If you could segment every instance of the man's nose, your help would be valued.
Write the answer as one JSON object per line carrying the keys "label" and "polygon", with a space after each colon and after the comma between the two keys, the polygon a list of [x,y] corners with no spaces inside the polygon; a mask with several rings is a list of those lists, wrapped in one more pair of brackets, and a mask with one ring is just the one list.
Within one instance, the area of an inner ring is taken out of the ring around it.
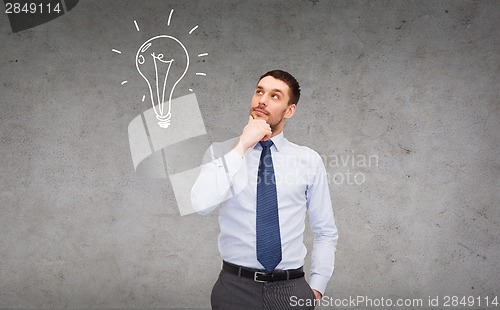
{"label": "man's nose", "polygon": [[267,106],[268,100],[268,99],[267,95],[264,95],[260,97],[259,101],[259,105]]}

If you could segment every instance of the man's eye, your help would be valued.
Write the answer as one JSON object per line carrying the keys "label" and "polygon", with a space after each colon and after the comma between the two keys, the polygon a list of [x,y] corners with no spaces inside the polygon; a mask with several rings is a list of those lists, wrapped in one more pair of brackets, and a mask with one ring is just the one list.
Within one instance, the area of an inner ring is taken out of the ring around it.
{"label": "man's eye", "polygon": [[279,99],[279,96],[275,94],[276,95],[271,96],[275,99]]}
{"label": "man's eye", "polygon": [[264,93],[260,90],[257,90],[256,93],[257,94],[261,94]]}

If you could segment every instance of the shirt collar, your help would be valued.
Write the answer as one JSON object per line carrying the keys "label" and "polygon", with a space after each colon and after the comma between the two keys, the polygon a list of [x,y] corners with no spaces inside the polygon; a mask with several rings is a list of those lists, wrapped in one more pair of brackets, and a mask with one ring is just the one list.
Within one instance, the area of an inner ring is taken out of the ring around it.
{"label": "shirt collar", "polygon": [[[284,136],[283,131],[282,132],[275,136],[270,139],[273,141],[273,144],[278,152],[279,152],[285,140]],[[258,148],[262,148],[259,142],[258,142],[254,145],[254,149],[258,144]]]}

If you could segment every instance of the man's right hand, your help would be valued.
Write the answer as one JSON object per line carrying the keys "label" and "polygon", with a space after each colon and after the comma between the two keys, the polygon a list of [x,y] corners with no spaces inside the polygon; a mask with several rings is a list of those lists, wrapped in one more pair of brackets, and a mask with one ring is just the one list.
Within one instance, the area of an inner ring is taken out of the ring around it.
{"label": "man's right hand", "polygon": [[251,147],[261,140],[266,140],[270,138],[272,134],[271,128],[269,124],[265,120],[261,119],[254,119],[250,114],[248,124],[244,128],[242,133],[240,136],[239,142],[235,149],[242,158],[247,149]]}

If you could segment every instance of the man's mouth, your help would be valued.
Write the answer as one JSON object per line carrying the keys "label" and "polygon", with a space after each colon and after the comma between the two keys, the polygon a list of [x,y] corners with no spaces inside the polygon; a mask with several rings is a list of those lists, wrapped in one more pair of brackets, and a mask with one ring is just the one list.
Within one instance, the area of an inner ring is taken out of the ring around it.
{"label": "man's mouth", "polygon": [[265,110],[257,108],[253,110],[255,111],[257,115],[262,116],[267,116],[268,114]]}

